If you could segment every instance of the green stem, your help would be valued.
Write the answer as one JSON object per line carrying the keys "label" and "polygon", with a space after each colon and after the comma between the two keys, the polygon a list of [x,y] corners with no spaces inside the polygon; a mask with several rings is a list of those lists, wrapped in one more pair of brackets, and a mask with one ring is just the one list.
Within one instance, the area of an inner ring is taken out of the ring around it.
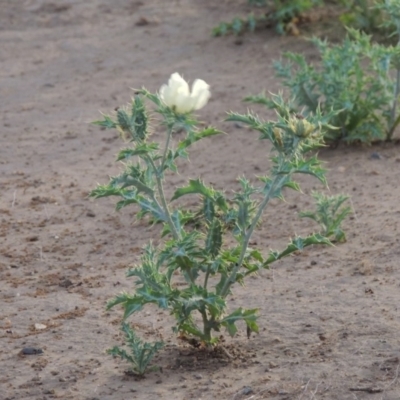
{"label": "green stem", "polygon": [[243,241],[241,253],[239,259],[225,283],[221,290],[221,297],[225,297],[228,293],[230,286],[235,282],[237,273],[241,267],[245,257],[249,242],[257,223],[261,216],[264,210],[271,198],[271,195],[275,189],[281,185],[287,174],[280,176],[279,171],[273,181],[270,187],[263,200],[260,204],[257,212],[245,236]]}
{"label": "green stem", "polygon": [[[396,80],[396,84],[394,94],[394,99],[393,106],[391,112],[391,118],[390,129],[388,133],[387,140],[391,140],[392,137],[396,126],[395,122],[396,118],[396,111],[398,99],[400,92],[400,68],[397,68]],[[394,18],[397,30],[398,40],[397,46],[400,46],[400,19],[396,18],[395,19],[393,15],[392,18]]]}
{"label": "green stem", "polygon": [[206,342],[210,342],[211,340],[211,326],[207,318],[207,314],[205,310],[203,309],[204,310],[199,310],[202,316],[203,324],[203,332],[204,338]]}
{"label": "green stem", "polygon": [[169,147],[170,140],[172,135],[173,127],[173,125],[168,127],[167,138],[163,154],[162,160],[160,166],[160,174],[162,174],[163,173],[164,165],[166,157]]}
{"label": "green stem", "polygon": [[205,276],[205,278],[203,286],[206,289],[207,288],[208,280],[211,270],[211,265],[208,265],[207,270]]}
{"label": "green stem", "polygon": [[163,187],[160,173],[153,160],[151,157],[146,158],[152,167],[155,173],[156,180],[159,197],[160,197],[161,205],[165,214],[167,221],[168,224],[171,230],[171,232],[175,240],[179,240],[180,239],[180,235],[177,230],[173,221],[167,204]]}
{"label": "green stem", "polygon": [[395,88],[393,106],[391,112],[391,118],[390,129],[388,134],[387,141],[391,139],[393,134],[396,127],[395,124],[396,112],[399,94],[400,94],[400,69],[397,69],[396,84]]}
{"label": "green stem", "polygon": [[314,114],[318,106],[318,102],[316,105],[314,100],[313,100],[309,91],[305,86],[304,83],[300,85],[303,90],[304,94],[305,94],[310,105],[312,105],[313,109],[311,110]]}
{"label": "green stem", "polygon": [[189,278],[191,283],[194,285],[195,285],[195,280],[192,273],[190,269],[189,268],[186,272]]}
{"label": "green stem", "polygon": [[161,179],[160,177],[156,176],[157,184],[160,197],[162,206],[163,206],[167,219],[169,225],[173,236],[175,240],[179,240],[180,239],[180,235],[176,228],[171,216],[165,197],[164,191]]}
{"label": "green stem", "polygon": [[[158,169],[155,170],[157,183],[159,194],[161,201],[165,213],[173,236],[175,240],[180,240],[180,235],[176,228],[171,216],[166,200],[164,191],[162,183],[162,178],[164,170],[164,166],[168,150],[169,150],[170,139],[171,139],[173,129],[173,125],[168,127],[167,138],[163,154],[161,163]],[[192,276],[191,279],[192,281]]]}

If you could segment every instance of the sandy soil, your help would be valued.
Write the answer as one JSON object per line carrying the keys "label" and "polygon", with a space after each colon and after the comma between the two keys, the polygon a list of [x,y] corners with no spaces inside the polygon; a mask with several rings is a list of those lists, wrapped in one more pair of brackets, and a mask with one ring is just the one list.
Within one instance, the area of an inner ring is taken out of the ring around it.
{"label": "sandy soil", "polygon": [[[191,163],[184,166],[182,175],[171,177],[169,191],[189,178],[199,176],[219,188],[236,189],[236,176],[245,173],[249,178],[268,167],[268,145],[257,140],[257,134],[223,122],[225,110],[245,111],[247,107],[240,99],[265,89],[276,92],[281,88],[273,73],[271,63],[284,50],[315,52],[302,38],[279,37],[270,31],[245,36],[238,42],[234,37],[210,38],[211,27],[245,11],[240,2],[224,0],[117,0],[1,1],[0,12],[0,60],[1,120],[0,175],[0,399],[80,399],[84,400],[163,399],[268,399],[400,400],[400,358],[399,183],[400,155],[398,146],[382,145],[371,148],[341,148],[320,152],[327,165],[331,193],[350,193],[354,212],[345,225],[349,241],[334,248],[314,248],[284,261],[247,282],[247,288],[234,288],[232,306],[260,307],[260,334],[247,339],[244,328],[236,338],[225,340],[235,359],[209,358],[179,342],[171,332],[171,319],[167,314],[151,308],[131,320],[139,334],[151,341],[162,337],[167,344],[156,360],[163,372],[150,374],[141,382],[123,374],[128,365],[105,354],[107,348],[121,342],[119,308],[106,312],[104,303],[120,291],[132,289],[132,282],[123,277],[128,266],[138,260],[141,246],[159,235],[158,228],[135,222],[133,208],[116,213],[111,199],[92,201],[87,193],[119,168],[113,161],[122,144],[114,132],[104,131],[87,123],[130,100],[130,88],[144,85],[154,92],[176,70],[192,81],[199,77],[211,84],[213,96],[208,106],[199,113],[202,120],[224,130],[227,134],[195,145],[191,154]],[[291,236],[310,233],[317,227],[297,217],[298,210],[310,208],[310,190],[320,187],[310,179],[301,178],[304,195],[288,193],[287,203],[274,203],[255,239],[259,249],[282,248]],[[19,353],[26,345],[43,349],[43,354],[23,356]],[[48,326],[43,330],[34,330],[36,322]]]}

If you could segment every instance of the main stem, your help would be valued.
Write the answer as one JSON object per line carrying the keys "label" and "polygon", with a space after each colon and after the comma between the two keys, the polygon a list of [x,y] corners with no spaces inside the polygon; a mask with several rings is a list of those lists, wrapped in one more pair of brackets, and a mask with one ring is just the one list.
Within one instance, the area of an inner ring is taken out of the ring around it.
{"label": "main stem", "polygon": [[208,266],[205,276],[203,287],[206,289],[207,289],[208,281],[209,276],[211,271],[211,265],[208,265]]}
{"label": "main stem", "polygon": [[391,122],[390,131],[389,131],[387,140],[391,139],[395,129],[394,123],[395,125],[396,112],[399,94],[400,94],[400,69],[397,69],[396,82],[395,90],[394,95],[394,99],[393,106],[391,112]]}
{"label": "main stem", "polygon": [[164,191],[162,182],[162,178],[164,169],[164,165],[166,158],[172,133],[173,126],[168,128],[167,138],[165,146],[161,163],[158,168],[155,164],[152,158],[150,157],[147,158],[153,169],[155,174],[158,192],[163,210],[165,214],[168,224],[171,230],[172,235],[176,241],[181,238],[172,219],[171,214],[169,210]]}
{"label": "main stem", "polygon": [[287,174],[280,176],[279,172],[275,177],[269,189],[259,207],[257,213],[254,218],[246,234],[243,242],[240,256],[238,261],[231,273],[229,277],[226,281],[221,291],[221,296],[224,297],[226,296],[228,292],[230,287],[235,281],[237,273],[241,267],[245,257],[249,242],[257,223],[261,216],[270,199],[271,199],[271,195],[275,189],[275,188],[280,186],[282,182],[285,178]]}
{"label": "main stem", "polygon": [[173,125],[168,127],[167,138],[163,154],[162,160],[160,166],[160,174],[162,174],[165,161],[166,157],[169,147],[170,140],[172,135],[173,127]]}
{"label": "main stem", "polygon": [[211,340],[211,326],[207,317],[207,314],[205,310],[199,310],[202,316],[203,324],[203,331],[204,337],[207,342],[210,342]]}

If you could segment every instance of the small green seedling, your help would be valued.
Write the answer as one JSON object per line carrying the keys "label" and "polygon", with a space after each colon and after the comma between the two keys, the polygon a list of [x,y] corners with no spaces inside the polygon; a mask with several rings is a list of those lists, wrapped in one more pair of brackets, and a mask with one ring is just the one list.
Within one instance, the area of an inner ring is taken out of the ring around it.
{"label": "small green seedling", "polygon": [[342,207],[344,202],[349,199],[349,196],[341,195],[343,194],[332,196],[327,196],[321,193],[313,192],[312,195],[316,202],[316,211],[307,211],[299,213],[300,217],[305,218],[310,218],[319,224],[321,228],[320,234],[331,239],[334,242],[346,242],[346,236],[341,227],[342,222],[351,211],[351,207]]}
{"label": "small green seedling", "polygon": [[[229,193],[215,189],[194,176],[184,186],[176,188],[171,197],[167,197],[164,187],[170,175],[178,172],[178,159],[186,159],[191,145],[200,140],[211,140],[221,132],[211,127],[201,129],[192,112],[205,106],[210,95],[208,85],[202,80],[195,80],[192,90],[178,73],[171,75],[168,85],[163,85],[158,93],[154,94],[144,89],[137,92],[129,107],[118,109],[115,116],[107,116],[96,124],[108,128],[115,128],[130,141],[129,146],[119,152],[117,159],[123,162],[123,170],[119,175],[111,178],[108,184],[99,186],[90,194],[96,198],[114,196],[118,198],[117,209],[132,205],[136,206],[138,217],[150,217],[150,221],[158,221],[163,239],[157,247],[151,243],[144,247],[140,262],[128,271],[127,276],[136,278],[132,292],[120,293],[108,303],[108,309],[118,305],[124,308],[124,320],[151,304],[168,311],[176,319],[172,330],[180,336],[209,347],[217,344],[223,328],[233,337],[238,329],[237,322],[244,323],[248,334],[258,331],[258,308],[246,308],[246,296],[242,304],[228,305],[234,287],[238,284],[244,285],[247,277],[267,268],[274,262],[312,245],[331,245],[330,239],[320,234],[292,238],[282,251],[270,251],[266,254],[253,247],[251,239],[261,220],[262,216],[273,199],[282,199],[286,190],[300,190],[294,176],[304,174],[326,184],[325,172],[315,152],[321,145],[325,126],[319,110],[304,117],[293,114],[282,96],[274,96],[272,101],[276,103],[276,120],[265,121],[250,112],[246,114],[229,113],[227,120],[245,125],[259,132],[261,140],[269,142],[272,149],[270,170],[257,177],[254,184],[244,177],[238,179],[237,191]],[[150,115],[145,105],[149,100],[159,115],[160,124],[166,131],[160,142],[153,139],[148,128]],[[132,362],[138,372],[143,372],[147,364],[137,365],[142,358],[139,345],[125,326],[125,331],[135,353],[133,358],[128,358],[126,353],[116,348],[114,353]],[[200,211],[196,215],[196,225],[185,201],[186,196],[198,198]],[[147,354],[151,355],[160,346],[153,346]]]}
{"label": "small green seedling", "polygon": [[107,353],[115,357],[119,357],[124,360],[128,361],[131,365],[131,371],[141,377],[147,372],[159,369],[156,366],[148,367],[155,354],[165,345],[161,342],[149,343],[141,340],[127,323],[123,323],[121,329],[125,336],[125,341],[130,350],[130,355],[126,350],[116,346],[107,350]]}

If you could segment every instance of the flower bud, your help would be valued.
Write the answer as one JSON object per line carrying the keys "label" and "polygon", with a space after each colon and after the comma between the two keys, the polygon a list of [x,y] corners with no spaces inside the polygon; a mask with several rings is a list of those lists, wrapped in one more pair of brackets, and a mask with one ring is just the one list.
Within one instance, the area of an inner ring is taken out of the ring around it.
{"label": "flower bud", "polygon": [[183,114],[191,112],[191,111],[200,109],[205,106],[211,95],[209,90],[209,86],[205,81],[198,79],[194,81],[191,92],[190,92],[188,83],[177,73],[171,74],[168,85],[163,84],[160,90],[159,96],[164,104],[179,114]]}
{"label": "flower bud", "polygon": [[273,130],[274,135],[276,142],[279,146],[279,147],[283,147],[282,133],[281,129],[280,129],[276,127]]}
{"label": "flower bud", "polygon": [[290,118],[288,122],[288,126],[293,133],[295,135],[302,138],[305,138],[311,135],[315,130],[315,126],[306,120],[307,119]]}

